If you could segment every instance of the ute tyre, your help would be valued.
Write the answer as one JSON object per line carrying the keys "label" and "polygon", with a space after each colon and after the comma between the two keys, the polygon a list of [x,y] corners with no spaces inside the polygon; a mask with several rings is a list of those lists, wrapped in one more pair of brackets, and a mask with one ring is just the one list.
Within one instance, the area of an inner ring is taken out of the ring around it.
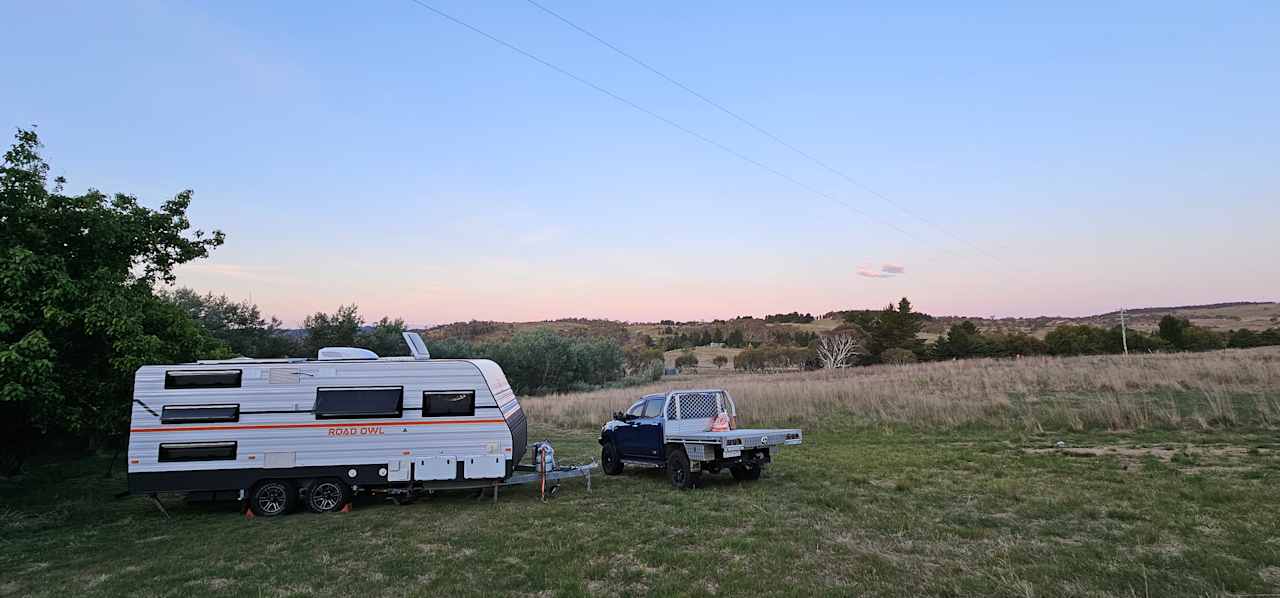
{"label": "ute tyre", "polygon": [[249,498],[249,506],[256,517],[276,517],[290,512],[295,508],[297,501],[297,492],[293,483],[285,480],[265,480],[258,483],[251,492]]}
{"label": "ute tyre", "polygon": [[352,498],[350,486],[335,478],[327,478],[318,480],[312,484],[307,494],[306,506],[308,510],[314,513],[328,513],[340,511]]}
{"label": "ute tyre", "polygon": [[670,454],[667,461],[667,468],[672,486],[678,489],[684,490],[694,488],[700,480],[700,473],[692,472],[689,460],[684,448],[676,448]]}
{"label": "ute tyre", "polygon": [[624,466],[617,448],[612,442],[607,442],[602,445],[601,454],[601,462],[603,471],[607,475],[618,475],[623,472]]}
{"label": "ute tyre", "polygon": [[762,471],[762,466],[758,463],[749,465],[743,464],[733,465],[730,469],[733,478],[738,481],[754,481],[760,478]]}

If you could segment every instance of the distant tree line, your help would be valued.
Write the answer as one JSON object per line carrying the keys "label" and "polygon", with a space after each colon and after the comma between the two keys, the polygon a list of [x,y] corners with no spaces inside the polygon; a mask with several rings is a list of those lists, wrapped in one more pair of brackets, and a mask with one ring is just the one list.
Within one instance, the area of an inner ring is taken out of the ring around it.
{"label": "distant tree line", "polygon": [[795,311],[783,314],[774,314],[766,315],[764,319],[766,323],[798,323],[805,324],[813,322],[815,319],[813,315],[807,313],[803,314]]}

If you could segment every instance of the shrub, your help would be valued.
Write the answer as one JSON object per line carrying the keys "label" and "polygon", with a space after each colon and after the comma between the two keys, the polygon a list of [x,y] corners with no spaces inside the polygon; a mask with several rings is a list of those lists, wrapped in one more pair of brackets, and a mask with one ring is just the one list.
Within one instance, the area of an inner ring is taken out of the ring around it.
{"label": "shrub", "polygon": [[699,362],[698,357],[691,351],[683,351],[675,360],[675,367],[682,370],[687,368],[696,367]]}
{"label": "shrub", "polygon": [[888,364],[909,364],[917,362],[916,354],[910,350],[902,348],[891,348],[882,352],[880,358],[883,363]]}

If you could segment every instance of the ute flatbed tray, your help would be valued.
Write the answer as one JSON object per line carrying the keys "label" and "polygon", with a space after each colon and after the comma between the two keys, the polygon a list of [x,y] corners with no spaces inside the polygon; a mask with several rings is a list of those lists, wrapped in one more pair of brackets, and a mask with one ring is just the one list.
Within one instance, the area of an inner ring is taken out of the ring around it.
{"label": "ute flatbed tray", "polygon": [[800,429],[739,429],[717,432],[685,432],[667,435],[667,442],[701,443],[725,445],[728,440],[736,439],[741,441],[741,445],[746,448],[763,446],[798,445],[802,443],[802,433]]}

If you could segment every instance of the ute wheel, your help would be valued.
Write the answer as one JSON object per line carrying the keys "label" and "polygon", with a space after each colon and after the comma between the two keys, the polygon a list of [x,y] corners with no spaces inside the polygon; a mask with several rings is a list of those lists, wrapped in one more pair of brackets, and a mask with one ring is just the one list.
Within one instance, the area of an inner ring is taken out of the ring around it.
{"label": "ute wheel", "polygon": [[315,513],[327,513],[339,511],[351,498],[352,494],[350,486],[335,478],[319,479],[311,485],[307,495],[307,509]]}
{"label": "ute wheel", "polygon": [[690,462],[684,448],[676,448],[670,454],[667,461],[667,467],[671,482],[674,487],[678,489],[689,489],[695,487],[700,478],[700,473],[691,472]]}
{"label": "ute wheel", "polygon": [[624,466],[616,446],[610,441],[602,444],[601,455],[602,469],[606,475],[618,475],[623,472]]}
{"label": "ute wheel", "polygon": [[731,466],[730,471],[734,479],[738,481],[753,481],[759,479],[762,471],[761,465],[757,463],[752,464],[738,464]]}
{"label": "ute wheel", "polygon": [[273,517],[285,514],[293,510],[297,501],[297,493],[293,483],[283,480],[266,480],[257,484],[250,493],[249,506],[255,516],[264,517]]}

